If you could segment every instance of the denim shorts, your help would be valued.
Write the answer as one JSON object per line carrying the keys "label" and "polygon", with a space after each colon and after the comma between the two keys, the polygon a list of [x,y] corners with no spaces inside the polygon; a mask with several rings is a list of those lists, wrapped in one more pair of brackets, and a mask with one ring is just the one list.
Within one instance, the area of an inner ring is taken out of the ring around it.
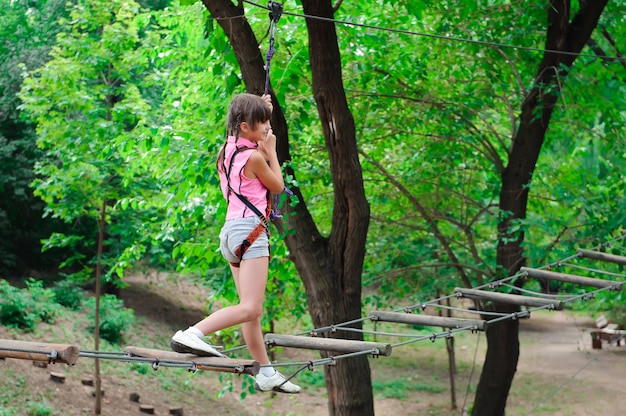
{"label": "denim shorts", "polygon": [[[235,253],[238,248],[260,221],[257,216],[234,219],[226,221],[220,232],[220,249],[224,258],[231,263],[238,263],[241,261]],[[243,260],[270,256],[268,232],[264,232],[257,239],[248,249],[243,256]]]}

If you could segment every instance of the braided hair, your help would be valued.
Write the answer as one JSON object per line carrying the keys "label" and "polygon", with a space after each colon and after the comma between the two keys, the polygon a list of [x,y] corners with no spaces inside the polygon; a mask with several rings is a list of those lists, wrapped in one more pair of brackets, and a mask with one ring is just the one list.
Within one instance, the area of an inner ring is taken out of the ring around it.
{"label": "braided hair", "polygon": [[[243,93],[234,97],[229,106],[227,118],[227,137],[234,136],[238,141],[241,123],[246,122],[253,128],[258,124],[271,119],[272,111],[261,97],[247,93]],[[223,145],[218,155],[217,164],[218,170],[223,171],[224,167],[225,148],[226,144]]]}

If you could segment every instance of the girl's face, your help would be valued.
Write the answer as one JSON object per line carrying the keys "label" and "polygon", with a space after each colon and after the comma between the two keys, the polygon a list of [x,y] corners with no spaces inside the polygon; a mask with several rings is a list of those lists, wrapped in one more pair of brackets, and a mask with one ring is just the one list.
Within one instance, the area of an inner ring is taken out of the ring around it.
{"label": "girl's face", "polygon": [[266,137],[270,129],[271,129],[270,120],[266,120],[268,121],[258,123],[252,127],[246,122],[242,123],[241,128],[242,135],[241,136],[251,141],[256,142],[263,141]]}

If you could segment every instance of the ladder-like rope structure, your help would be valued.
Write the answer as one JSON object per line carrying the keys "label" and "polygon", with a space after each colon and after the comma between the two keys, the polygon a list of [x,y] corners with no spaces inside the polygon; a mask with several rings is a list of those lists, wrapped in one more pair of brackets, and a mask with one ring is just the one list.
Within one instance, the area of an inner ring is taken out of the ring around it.
{"label": "ladder-like rope structure", "polygon": [[[291,335],[265,334],[266,343],[269,347],[276,346],[299,348],[339,353],[325,358],[308,361],[270,364],[277,367],[299,366],[289,379],[293,378],[301,371],[323,365],[335,365],[338,360],[362,355],[389,356],[394,348],[426,340],[433,341],[453,337],[455,333],[466,331],[476,332],[483,331],[489,326],[502,321],[529,318],[532,312],[543,310],[558,310],[563,308],[564,304],[576,301],[594,299],[597,293],[610,290],[622,290],[625,281],[606,280],[554,272],[553,270],[570,264],[570,260],[582,257],[624,265],[626,258],[597,251],[611,246],[614,242],[609,242],[590,250],[579,250],[577,254],[538,269],[523,268],[512,276],[470,289],[456,288],[453,293],[430,301],[389,311],[375,311],[364,317]],[[143,363],[149,363],[155,370],[161,367],[186,368],[190,371],[206,370],[242,374],[257,375],[261,366],[257,361],[210,357],[200,357],[195,355],[127,346],[124,352],[113,352],[82,350],[72,344],[54,344],[9,340],[0,340],[0,357],[25,359],[55,363],[75,364],[79,357]],[[595,287],[596,288],[577,295],[546,295],[514,286],[508,283],[522,277],[554,280]],[[359,329],[349,326],[364,321],[390,322],[442,327],[448,329],[426,335],[416,335]],[[440,304],[441,300],[466,298],[516,304],[527,308],[511,313],[500,313],[452,307]],[[403,338],[411,338],[394,344],[351,340],[318,336],[339,331]],[[491,317],[479,320],[414,314],[413,311],[428,307],[439,308]],[[589,272],[622,278],[626,275],[597,269],[583,268]],[[498,287],[533,296],[495,292]],[[613,241],[620,241],[626,238],[625,232]],[[245,345],[224,351],[228,353],[245,347]]]}

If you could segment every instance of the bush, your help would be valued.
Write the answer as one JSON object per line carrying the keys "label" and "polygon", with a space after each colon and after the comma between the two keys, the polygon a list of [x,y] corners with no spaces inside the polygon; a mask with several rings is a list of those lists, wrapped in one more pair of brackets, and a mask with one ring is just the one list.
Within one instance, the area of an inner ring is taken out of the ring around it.
{"label": "bush", "polygon": [[22,329],[28,331],[32,331],[36,324],[35,317],[28,309],[29,300],[23,291],[10,285],[6,280],[0,280],[0,295],[2,302],[0,305],[0,323],[8,327]]}
{"label": "bush", "polygon": [[30,301],[30,307],[33,313],[36,315],[37,319],[49,323],[53,323],[55,318],[60,312],[60,308],[58,303],[56,303],[54,294],[52,290],[43,287],[43,282],[32,278],[29,278],[26,282],[27,290]]}
{"label": "bush", "polygon": [[55,301],[61,305],[72,310],[79,310],[84,297],[85,297],[83,292],[75,283],[67,279],[55,283],[52,290],[54,295]]}
{"label": "bush", "polygon": [[47,403],[34,400],[27,400],[26,405],[27,411],[29,416],[53,416],[55,413],[54,408]]}
{"label": "bush", "polygon": [[0,297],[3,301],[0,305],[0,323],[8,327],[20,329],[27,331],[32,331],[38,322],[43,321],[48,323],[52,323],[59,312],[59,307],[54,301],[52,291],[43,287],[43,283],[31,278],[26,281],[26,289],[19,289],[10,285],[6,280],[0,280]]}
{"label": "bush", "polygon": [[[123,301],[119,299],[115,296],[110,294],[106,294],[100,297],[100,303],[99,334],[101,338],[113,344],[119,344],[123,339],[123,333],[135,322],[134,310],[123,307]],[[96,299],[93,297],[88,299],[85,303],[90,312],[88,316],[90,320],[91,324],[88,329],[93,332],[95,328],[95,303]]]}

